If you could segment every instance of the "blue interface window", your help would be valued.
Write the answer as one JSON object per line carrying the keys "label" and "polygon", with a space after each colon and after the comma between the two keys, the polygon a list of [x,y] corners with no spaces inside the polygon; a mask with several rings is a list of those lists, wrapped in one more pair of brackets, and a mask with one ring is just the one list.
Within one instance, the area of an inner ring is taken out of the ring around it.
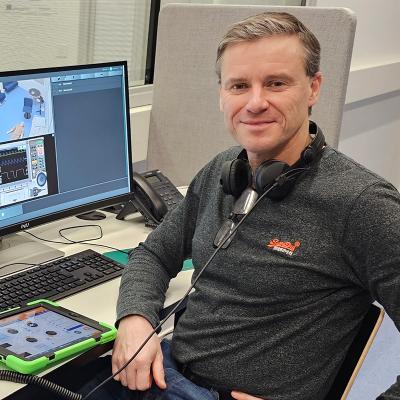
{"label": "blue interface window", "polygon": [[131,191],[129,174],[130,152],[125,64],[88,66],[75,69],[34,70],[12,75],[0,74],[0,229],[15,224],[126,194]]}

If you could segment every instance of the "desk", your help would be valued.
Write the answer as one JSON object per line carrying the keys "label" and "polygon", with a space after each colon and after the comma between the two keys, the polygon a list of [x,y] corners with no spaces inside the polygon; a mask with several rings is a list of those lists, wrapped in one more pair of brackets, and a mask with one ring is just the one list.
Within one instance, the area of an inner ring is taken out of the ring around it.
{"label": "desk", "polygon": [[[62,240],[57,233],[59,229],[73,226],[97,224],[103,228],[103,238],[92,243],[97,243],[111,246],[122,249],[136,247],[138,243],[145,240],[151,229],[145,227],[142,216],[137,213],[128,216],[125,221],[120,221],[115,218],[115,214],[106,213],[106,219],[98,221],[83,221],[73,217],[48,224],[29,230],[38,237],[54,240]],[[115,279],[57,302],[64,307],[78,312],[94,319],[112,324],[115,322],[115,310],[117,299],[120,279]],[[166,306],[180,299],[189,286],[192,271],[183,271],[172,281],[168,290],[165,304]],[[65,252],[65,256],[90,248],[100,253],[106,252],[106,249],[89,244],[74,244],[70,245],[62,244],[53,244],[54,247]],[[21,389],[24,385],[0,381],[0,400]],[[75,240],[83,240],[91,234],[84,229],[75,231],[74,236],[68,236]],[[49,369],[46,373],[60,367],[60,364]]]}

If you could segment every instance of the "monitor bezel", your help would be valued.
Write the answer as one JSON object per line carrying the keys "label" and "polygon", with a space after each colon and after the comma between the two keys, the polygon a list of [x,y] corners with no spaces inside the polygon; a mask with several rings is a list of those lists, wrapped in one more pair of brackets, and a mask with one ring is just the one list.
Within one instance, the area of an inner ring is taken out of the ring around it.
{"label": "monitor bezel", "polygon": [[74,65],[70,65],[62,67],[52,67],[10,71],[0,71],[0,81],[3,76],[33,74],[83,69],[100,68],[105,67],[120,66],[124,66],[124,87],[126,115],[126,123],[128,155],[128,165],[129,183],[130,189],[129,193],[112,197],[59,211],[42,216],[25,220],[21,222],[3,227],[0,227],[0,238],[10,234],[19,232],[41,225],[95,210],[102,208],[111,206],[129,201],[132,197],[133,193],[133,177],[131,135],[129,96],[128,74],[127,61],[115,61],[99,63]]}

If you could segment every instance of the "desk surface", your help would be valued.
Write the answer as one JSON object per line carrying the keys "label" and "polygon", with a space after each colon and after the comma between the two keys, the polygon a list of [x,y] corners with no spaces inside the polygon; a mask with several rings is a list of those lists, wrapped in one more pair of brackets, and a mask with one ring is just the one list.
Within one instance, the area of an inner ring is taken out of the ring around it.
{"label": "desk surface", "polygon": [[[72,217],[31,229],[30,232],[42,238],[63,241],[58,233],[59,229],[81,225],[101,225],[103,232],[103,238],[95,241],[91,244],[51,244],[56,248],[63,251],[68,255],[90,248],[100,253],[108,252],[105,248],[95,246],[94,243],[112,246],[120,249],[136,247],[140,241],[145,240],[151,229],[145,227],[142,216],[136,212],[122,221],[116,219],[114,214],[106,213],[106,219],[98,221],[85,221]],[[64,307],[78,312],[94,319],[112,324],[115,322],[115,310],[117,299],[120,279],[115,279],[57,302]],[[192,271],[183,271],[172,281],[168,290],[165,305],[168,305],[178,300],[189,287]],[[87,227],[68,232],[68,237],[74,240],[83,240],[96,235],[94,228]],[[0,399],[5,397],[20,389],[23,385],[1,381],[0,386]]]}

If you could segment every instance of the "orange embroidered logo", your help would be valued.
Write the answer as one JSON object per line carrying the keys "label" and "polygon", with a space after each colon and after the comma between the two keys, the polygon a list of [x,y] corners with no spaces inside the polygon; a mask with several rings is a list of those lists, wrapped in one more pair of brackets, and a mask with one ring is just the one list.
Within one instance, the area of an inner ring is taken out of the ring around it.
{"label": "orange embroidered logo", "polygon": [[272,239],[267,246],[273,250],[287,254],[291,256],[292,256],[296,249],[300,246],[300,242],[295,240],[294,244],[293,244],[289,242],[283,242],[278,239]]}

